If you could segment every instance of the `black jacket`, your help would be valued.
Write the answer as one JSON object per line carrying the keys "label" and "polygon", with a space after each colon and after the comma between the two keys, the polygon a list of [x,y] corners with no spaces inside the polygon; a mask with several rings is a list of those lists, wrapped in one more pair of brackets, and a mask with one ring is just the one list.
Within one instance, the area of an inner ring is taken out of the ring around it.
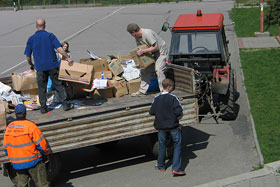
{"label": "black jacket", "polygon": [[177,128],[179,126],[179,122],[178,118],[182,113],[183,109],[177,97],[176,96],[169,93],[162,93],[154,98],[154,99],[149,112],[151,115],[155,115],[155,121],[154,123],[155,129],[160,130],[168,130]]}

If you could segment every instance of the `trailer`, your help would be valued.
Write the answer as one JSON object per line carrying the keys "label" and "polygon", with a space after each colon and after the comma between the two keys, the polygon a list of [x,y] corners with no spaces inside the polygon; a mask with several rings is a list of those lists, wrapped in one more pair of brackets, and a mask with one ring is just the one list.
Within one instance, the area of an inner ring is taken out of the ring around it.
{"label": "trailer", "polygon": [[[56,109],[48,114],[42,114],[37,110],[27,112],[27,119],[34,121],[41,130],[47,141],[52,152],[50,156],[50,162],[47,166],[48,176],[51,181],[58,176],[61,165],[59,154],[64,151],[68,151],[94,145],[102,147],[102,145],[114,144],[114,142],[124,139],[139,136],[148,136],[151,141],[151,151],[155,156],[158,154],[157,145],[158,147],[156,132],[153,125],[154,117],[149,114],[151,104],[154,98],[158,93],[149,95],[142,97],[132,97],[129,95],[117,98],[108,98],[102,105],[96,106],[96,101],[91,99],[83,99],[84,106],[66,112],[61,109]],[[179,99],[184,110],[182,119],[180,121],[181,126],[185,126],[198,123],[198,102],[195,93],[195,73],[193,69],[187,67],[171,64],[167,64],[167,77],[175,81],[175,89],[173,92]],[[0,155],[0,163],[4,175],[9,176],[13,183],[16,184],[16,175],[9,163],[8,158],[1,148]],[[0,82],[11,85],[11,77],[0,78]],[[3,147],[3,139],[4,131],[0,131],[0,146]],[[7,115],[8,119],[15,115]]]}

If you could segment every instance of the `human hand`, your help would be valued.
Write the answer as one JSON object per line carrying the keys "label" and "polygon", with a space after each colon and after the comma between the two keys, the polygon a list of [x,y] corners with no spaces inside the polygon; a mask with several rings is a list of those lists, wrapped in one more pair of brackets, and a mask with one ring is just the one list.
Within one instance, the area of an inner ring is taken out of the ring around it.
{"label": "human hand", "polygon": [[30,64],[30,70],[32,70],[33,72],[34,68],[34,64]]}
{"label": "human hand", "polygon": [[68,65],[71,66],[73,65],[73,60],[70,58],[65,59],[68,61]]}
{"label": "human hand", "polygon": [[43,157],[43,161],[45,164],[49,163],[49,155],[44,155]]}
{"label": "human hand", "polygon": [[137,50],[137,55],[140,56],[145,52],[140,48]]}

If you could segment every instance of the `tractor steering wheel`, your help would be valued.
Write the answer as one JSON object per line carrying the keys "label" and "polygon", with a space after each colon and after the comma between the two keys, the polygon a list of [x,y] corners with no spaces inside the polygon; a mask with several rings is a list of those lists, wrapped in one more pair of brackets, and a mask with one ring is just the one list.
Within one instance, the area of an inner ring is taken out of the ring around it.
{"label": "tractor steering wheel", "polygon": [[[201,48],[201,50],[202,48],[204,52],[204,49],[207,53],[208,52],[210,51],[205,47],[201,46],[197,46],[199,47],[196,47],[192,49],[192,53],[196,50]],[[197,52],[198,52],[198,51],[197,50]]]}

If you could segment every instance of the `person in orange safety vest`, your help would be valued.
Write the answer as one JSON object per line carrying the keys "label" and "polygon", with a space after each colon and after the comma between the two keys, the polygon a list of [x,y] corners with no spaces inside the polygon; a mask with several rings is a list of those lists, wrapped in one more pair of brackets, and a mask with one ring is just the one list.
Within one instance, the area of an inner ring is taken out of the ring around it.
{"label": "person in orange safety vest", "polygon": [[44,187],[48,187],[51,185],[47,179],[47,173],[45,163],[41,160],[43,160],[43,155],[49,155],[50,151],[48,147],[47,142],[42,133],[35,123],[26,119],[26,107],[22,104],[18,104],[15,108],[16,120],[12,121],[7,127],[4,135],[3,144],[4,151],[16,172],[17,176],[17,187],[27,186],[29,179],[29,175],[34,181],[37,186]]}

